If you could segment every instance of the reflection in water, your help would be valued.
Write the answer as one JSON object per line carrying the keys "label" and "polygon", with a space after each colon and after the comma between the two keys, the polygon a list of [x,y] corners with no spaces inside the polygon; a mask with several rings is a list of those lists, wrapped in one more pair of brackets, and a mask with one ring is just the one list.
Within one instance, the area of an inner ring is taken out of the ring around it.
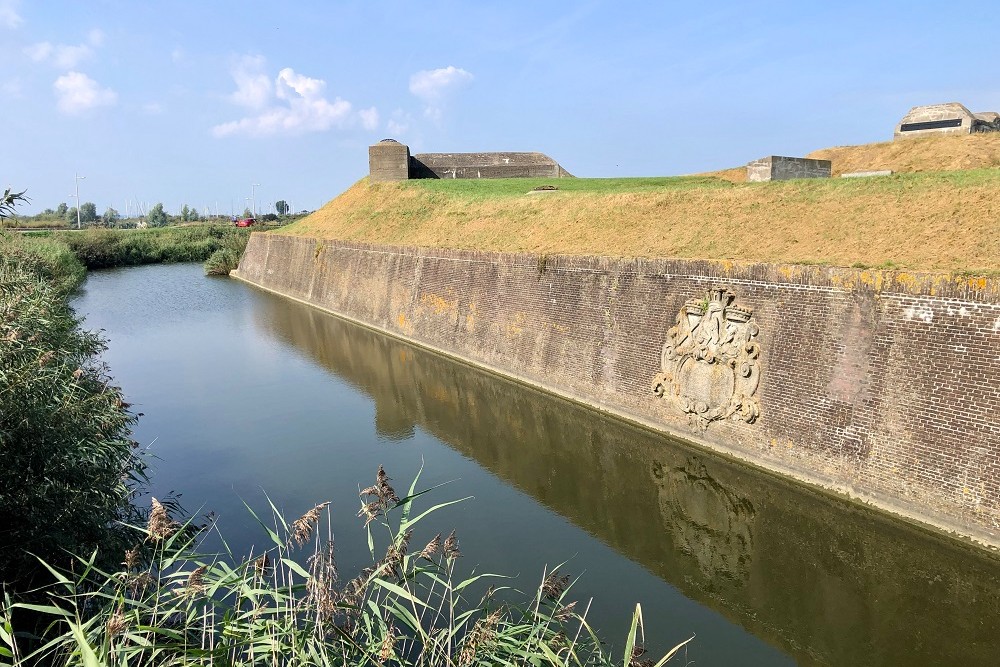
{"label": "reflection in water", "polygon": [[695,560],[701,573],[706,579],[725,578],[740,581],[749,577],[752,552],[754,523],[756,513],[750,499],[738,496],[732,491],[722,486],[710,476],[702,459],[688,455],[682,467],[668,468],[658,461],[652,465],[652,475],[658,488],[660,512],[665,521],[668,534],[673,535],[676,547]]}
{"label": "reflection in water", "polygon": [[290,343],[375,400],[377,432],[387,439],[405,439],[417,428],[427,431],[703,604],[708,605],[793,656],[802,664],[996,664],[995,640],[1000,633],[1000,561],[995,555],[946,539],[677,442],[279,298],[265,296],[255,313],[258,328]]}

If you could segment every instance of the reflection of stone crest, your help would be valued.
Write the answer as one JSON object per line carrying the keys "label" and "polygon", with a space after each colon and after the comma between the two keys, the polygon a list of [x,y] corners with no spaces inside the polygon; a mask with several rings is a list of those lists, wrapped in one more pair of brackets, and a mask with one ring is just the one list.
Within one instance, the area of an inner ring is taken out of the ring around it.
{"label": "reflection of stone crest", "polygon": [[692,422],[701,428],[706,428],[711,421],[730,418],[752,423],[759,414],[759,404],[755,395],[759,384],[759,344],[753,340],[760,330],[752,319],[752,310],[733,304],[735,297],[725,286],[709,290],[704,300],[688,300],[677,316],[676,324],[668,330],[661,356],[661,372],[653,379],[653,391],[691,417]]}

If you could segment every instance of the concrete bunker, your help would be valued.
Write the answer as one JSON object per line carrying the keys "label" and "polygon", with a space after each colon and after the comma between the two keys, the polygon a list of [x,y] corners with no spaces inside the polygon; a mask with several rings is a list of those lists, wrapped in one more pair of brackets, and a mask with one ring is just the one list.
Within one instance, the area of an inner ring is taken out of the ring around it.
{"label": "concrete bunker", "polygon": [[967,134],[1000,131],[1000,114],[992,111],[974,113],[960,103],[952,102],[912,107],[896,126],[894,133],[894,139],[944,134]]}
{"label": "concrete bunker", "polygon": [[393,139],[385,139],[369,147],[369,172],[371,181],[394,181],[429,178],[471,179],[539,177],[544,178],[560,178],[573,177],[557,161],[540,152],[427,153],[411,155],[407,146]]}
{"label": "concrete bunker", "polygon": [[807,178],[830,178],[832,171],[832,161],[825,160],[771,155],[748,163],[747,168],[747,182],[759,182]]}

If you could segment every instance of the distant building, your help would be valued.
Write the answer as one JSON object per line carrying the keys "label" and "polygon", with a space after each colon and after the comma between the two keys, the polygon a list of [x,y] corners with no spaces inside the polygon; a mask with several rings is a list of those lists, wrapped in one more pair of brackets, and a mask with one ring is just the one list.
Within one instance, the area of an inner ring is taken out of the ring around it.
{"label": "distant building", "polygon": [[897,125],[894,132],[894,140],[905,137],[915,137],[940,134],[968,134],[982,132],[1000,131],[1000,115],[996,112],[984,112],[974,113],[959,102],[938,104],[913,107],[909,112]]}
{"label": "distant building", "polygon": [[535,152],[430,153],[410,155],[408,147],[393,139],[385,139],[369,147],[370,180],[375,181],[392,181],[428,178],[444,178],[457,179],[537,177],[556,178],[573,177],[559,163],[544,154]]}

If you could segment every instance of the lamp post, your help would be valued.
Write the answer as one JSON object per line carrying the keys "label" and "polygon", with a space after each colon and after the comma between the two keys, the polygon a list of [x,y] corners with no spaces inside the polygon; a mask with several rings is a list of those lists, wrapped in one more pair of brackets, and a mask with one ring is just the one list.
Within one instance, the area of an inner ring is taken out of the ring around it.
{"label": "lamp post", "polygon": [[70,195],[75,197],[77,205],[76,207],[77,217],[77,229],[79,230],[81,227],[80,204],[79,189],[79,181],[84,179],[87,177],[75,174],[75,195]]}
{"label": "lamp post", "polygon": [[256,217],[255,198],[255,188],[260,186],[260,184],[252,183],[251,186],[251,211],[254,218]]}

